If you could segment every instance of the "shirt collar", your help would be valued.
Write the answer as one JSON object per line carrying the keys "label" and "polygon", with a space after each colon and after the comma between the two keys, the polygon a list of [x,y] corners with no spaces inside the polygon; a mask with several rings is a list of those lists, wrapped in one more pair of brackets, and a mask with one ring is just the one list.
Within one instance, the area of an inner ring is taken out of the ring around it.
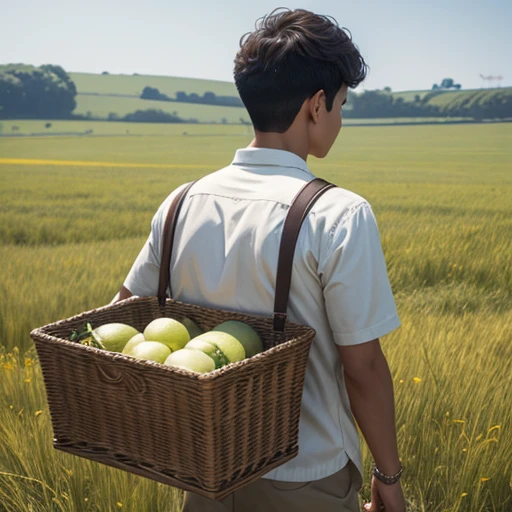
{"label": "shirt collar", "polygon": [[291,152],[284,150],[265,148],[251,148],[237,149],[232,165],[243,167],[247,166],[268,167],[275,167],[293,169],[299,170],[311,176],[313,176],[306,163],[301,157]]}

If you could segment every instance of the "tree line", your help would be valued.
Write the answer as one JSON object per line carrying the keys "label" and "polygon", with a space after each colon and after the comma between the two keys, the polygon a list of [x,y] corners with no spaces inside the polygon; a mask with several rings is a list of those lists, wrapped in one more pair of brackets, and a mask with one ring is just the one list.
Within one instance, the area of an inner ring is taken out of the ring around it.
{"label": "tree line", "polygon": [[242,107],[244,106],[239,97],[231,96],[218,96],[214,93],[210,91],[205,92],[202,96],[196,93],[192,93],[188,94],[184,91],[177,91],[175,100],[167,95],[162,93],[156,88],[146,86],[141,93],[140,98],[143,99],[160,101],[179,102],[192,103],[214,105],[236,107]]}
{"label": "tree line", "polygon": [[348,101],[351,106],[343,115],[348,118],[381,118],[412,117],[432,117],[465,118],[481,121],[485,119],[512,119],[512,87],[504,90],[497,89],[491,90],[479,90],[460,95],[456,95],[452,101],[448,101],[445,105],[438,105],[431,103],[432,99],[439,95],[448,93],[436,90],[426,94],[422,99],[418,94],[413,101],[406,101],[400,97],[395,97],[387,91],[366,91],[360,94],[350,94]]}
{"label": "tree line", "polygon": [[[402,98],[393,96],[390,89],[367,91],[360,94],[350,93],[348,106],[344,111],[344,116],[348,118],[447,117],[471,118],[476,120],[495,119],[512,119],[512,88],[502,89],[484,89],[446,97],[447,101],[443,105],[430,101],[440,94],[454,94],[445,91],[450,88],[459,89],[452,79],[445,79],[438,88],[433,90],[421,98],[417,94],[413,101],[406,101]],[[85,119],[92,118],[92,114],[84,116],[75,114],[77,90],[76,86],[67,73],[61,66],[47,64],[39,67],[21,64],[0,65],[0,119]],[[176,99],[170,98],[155,88],[148,86],[142,91],[141,98],[154,100],[183,102],[230,106],[243,106],[239,98],[227,96],[218,96],[209,90],[201,96],[196,93],[177,92]],[[131,113],[121,117],[114,113],[110,114],[108,120],[114,121],[165,122],[174,123],[199,122],[195,119],[182,119],[177,112],[168,113],[161,110],[147,109]]]}

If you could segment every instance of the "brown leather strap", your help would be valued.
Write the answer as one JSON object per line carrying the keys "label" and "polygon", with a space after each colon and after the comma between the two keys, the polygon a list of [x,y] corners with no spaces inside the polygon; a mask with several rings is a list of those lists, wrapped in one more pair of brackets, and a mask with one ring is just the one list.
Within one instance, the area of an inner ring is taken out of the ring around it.
{"label": "brown leather strap", "polygon": [[158,295],[158,301],[161,306],[165,306],[167,287],[171,294],[170,267],[174,238],[179,213],[184,199],[189,190],[195,182],[190,182],[183,190],[178,193],[171,203],[166,219],[163,232],[162,251],[162,255],[160,265]]}
{"label": "brown leather strap", "polygon": [[285,326],[290,288],[294,254],[301,226],[308,213],[313,205],[320,196],[328,190],[336,186],[320,178],[315,178],[301,189],[293,201],[288,212],[284,225],[281,240],[278,263],[276,282],[276,289],[274,306],[273,327],[275,331],[284,331]]}

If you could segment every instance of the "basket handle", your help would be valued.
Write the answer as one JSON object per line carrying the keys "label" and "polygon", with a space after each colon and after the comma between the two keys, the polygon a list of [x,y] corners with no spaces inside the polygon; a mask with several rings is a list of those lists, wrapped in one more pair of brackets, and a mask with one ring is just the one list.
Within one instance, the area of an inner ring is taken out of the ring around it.
{"label": "basket handle", "polygon": [[190,183],[180,192],[176,196],[171,203],[168,212],[164,226],[163,234],[162,249],[162,254],[159,277],[158,300],[160,306],[164,307],[166,299],[166,291],[168,286],[171,298],[172,296],[170,277],[170,266],[174,237],[179,213],[184,199],[189,190],[196,181]]}
{"label": "basket handle", "polygon": [[[320,196],[335,185],[320,178],[315,178],[304,186],[295,197],[290,207],[284,224],[279,253],[276,281],[276,288],[273,319],[273,327],[275,331],[284,331],[287,314],[287,310],[291,280],[294,253],[300,230],[303,222],[313,205]],[[171,292],[170,273],[170,266],[174,237],[179,213],[184,199],[189,190],[195,182],[192,182],[185,187],[173,200],[169,208],[164,227],[162,256],[160,268],[158,296],[159,305],[165,306],[167,287]]]}
{"label": "basket handle", "polygon": [[281,239],[277,271],[273,321],[273,327],[275,331],[284,331],[287,314],[287,310],[291,281],[294,253],[300,231],[302,224],[315,202],[328,190],[336,186],[320,178],[315,178],[304,186],[294,198],[288,212],[284,225]]}

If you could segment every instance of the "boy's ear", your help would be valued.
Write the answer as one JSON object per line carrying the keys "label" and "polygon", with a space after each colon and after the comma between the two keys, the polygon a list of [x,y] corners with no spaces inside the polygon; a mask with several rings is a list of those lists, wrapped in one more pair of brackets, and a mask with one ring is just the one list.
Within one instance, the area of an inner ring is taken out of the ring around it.
{"label": "boy's ear", "polygon": [[318,122],[320,114],[322,107],[325,108],[325,92],[321,89],[310,98],[310,104],[309,102],[310,110],[310,114],[314,122]]}

